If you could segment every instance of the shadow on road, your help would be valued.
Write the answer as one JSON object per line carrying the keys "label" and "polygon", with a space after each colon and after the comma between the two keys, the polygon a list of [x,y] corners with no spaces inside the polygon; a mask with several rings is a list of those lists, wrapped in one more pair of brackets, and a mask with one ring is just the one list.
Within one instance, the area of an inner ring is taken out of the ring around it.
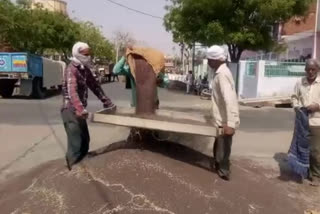
{"label": "shadow on road", "polygon": [[[239,129],[241,131],[249,133],[255,133],[259,132],[263,133],[278,132],[288,132],[288,131],[292,132],[294,123],[294,119],[293,111],[289,111],[288,109],[278,108],[270,108],[258,109],[248,108],[246,109],[241,109],[240,114],[240,119],[241,123]],[[206,105],[203,107],[198,106],[194,107],[189,107],[183,106],[179,107],[167,106],[160,106],[161,109],[166,110],[176,111],[188,113],[192,113],[205,115],[207,120],[210,121],[211,114],[211,110]],[[210,103],[207,104],[210,106]]]}
{"label": "shadow on road", "polygon": [[181,112],[188,113],[200,114],[209,115],[210,113],[210,111],[206,109],[202,109],[197,107],[192,108],[182,107],[165,106],[164,106],[161,106],[161,109],[165,110]]}
{"label": "shadow on road", "polygon": [[300,177],[296,175],[296,174],[292,172],[287,162],[287,154],[285,153],[276,153],[274,156],[274,161],[275,159],[278,163],[280,171],[280,175],[278,178],[279,180],[289,182],[287,181],[292,181],[297,183],[301,183],[302,182]]}
{"label": "shadow on road", "polygon": [[[62,92],[60,91],[62,90],[48,90],[47,92],[46,90],[46,95],[44,99],[45,101],[45,99],[49,99],[53,97],[60,96]],[[14,95],[12,97],[8,98],[5,99],[14,100],[40,100],[35,98],[34,98],[31,96]],[[2,99],[4,99],[3,97]]]}
{"label": "shadow on road", "polygon": [[185,146],[179,144],[175,142],[165,141],[160,141],[154,140],[149,142],[139,143],[133,143],[125,141],[120,141],[94,151],[88,153],[88,158],[92,158],[101,155],[111,152],[124,149],[132,149],[147,150],[151,152],[160,154],[173,159],[204,169],[211,172],[214,171],[214,164],[213,158],[196,151]]}

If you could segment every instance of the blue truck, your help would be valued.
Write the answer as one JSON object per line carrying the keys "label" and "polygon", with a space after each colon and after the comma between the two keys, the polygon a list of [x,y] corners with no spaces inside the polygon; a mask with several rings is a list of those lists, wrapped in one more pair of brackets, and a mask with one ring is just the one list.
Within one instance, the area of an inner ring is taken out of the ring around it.
{"label": "blue truck", "polygon": [[26,53],[16,53],[0,52],[0,95],[3,98],[8,98],[12,96],[15,88],[19,88],[18,94],[25,96],[32,96],[35,98],[44,98],[48,89],[56,88],[61,86],[62,82],[62,77],[65,66],[65,62],[51,60],[43,57]]}

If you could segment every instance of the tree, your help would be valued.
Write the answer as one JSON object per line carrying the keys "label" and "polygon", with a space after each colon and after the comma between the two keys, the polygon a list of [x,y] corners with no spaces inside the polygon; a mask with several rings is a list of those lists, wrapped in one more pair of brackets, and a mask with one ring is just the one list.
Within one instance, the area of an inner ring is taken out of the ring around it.
{"label": "tree", "polygon": [[63,14],[42,9],[41,6],[32,9],[24,5],[30,1],[28,0],[23,0],[19,1],[20,5],[16,5],[8,0],[0,0],[0,47],[4,47],[8,46],[17,51],[29,52],[35,54],[43,55],[58,54],[62,55],[63,54],[66,59],[70,55],[72,47],[76,41],[82,41],[86,42],[91,46],[93,55],[102,59],[110,60],[113,59],[114,52],[111,44],[102,34],[100,29],[89,22],[75,22]]}
{"label": "tree", "polygon": [[176,55],[174,57],[174,65],[175,67],[179,67],[183,65],[182,64],[181,57],[180,57]]}
{"label": "tree", "polygon": [[80,29],[80,34],[78,40],[84,42],[88,43],[91,49],[92,53],[92,55],[96,58],[100,58],[98,59],[103,60],[112,61],[114,58],[114,50],[112,45],[103,35],[100,29],[90,22],[81,22],[79,23]]}
{"label": "tree", "polygon": [[312,0],[213,0],[171,0],[172,5],[167,6],[168,13],[166,14],[164,24],[167,30],[172,32],[175,41],[190,44],[198,42],[208,46],[215,44],[221,45],[224,44],[228,45],[231,61],[238,62],[244,50],[264,50],[268,51],[275,47],[278,42],[272,38],[272,28],[275,24],[285,22],[295,15],[302,16],[306,13]]}
{"label": "tree", "polygon": [[0,44],[4,45],[4,44],[8,45],[8,43],[7,39],[9,35],[8,33],[10,28],[12,28],[15,24],[12,18],[12,14],[16,8],[14,6],[9,0],[0,0]]}
{"label": "tree", "polygon": [[68,55],[69,51],[76,40],[76,37],[79,33],[78,25],[69,18],[59,13],[51,12],[44,10],[40,8],[31,10],[31,9],[14,5],[9,0],[0,0],[0,44],[7,44],[15,50],[28,52],[41,55],[48,50],[52,50],[56,52]]}
{"label": "tree", "polygon": [[132,45],[136,44],[136,41],[129,32],[119,31],[121,30],[114,32],[114,38],[113,40],[116,51],[116,61],[118,61],[119,56],[121,56],[125,54],[125,49],[128,44]]}
{"label": "tree", "polygon": [[18,5],[24,8],[31,8],[32,2],[32,0],[18,0],[16,1],[17,5]]}

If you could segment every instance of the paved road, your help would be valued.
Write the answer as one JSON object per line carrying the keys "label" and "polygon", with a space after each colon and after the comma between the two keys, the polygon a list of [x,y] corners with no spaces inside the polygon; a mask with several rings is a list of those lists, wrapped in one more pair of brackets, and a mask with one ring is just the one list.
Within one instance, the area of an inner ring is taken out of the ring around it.
{"label": "paved road", "polygon": [[[57,95],[40,101],[18,97],[11,99],[0,99],[0,130],[1,142],[5,144],[0,159],[0,179],[4,178],[8,175],[23,171],[47,161],[63,157],[65,150],[66,140],[64,131],[61,122],[59,111],[61,104],[61,96]],[[234,145],[234,156],[254,157],[271,159],[275,153],[281,153],[286,151],[290,142],[293,119],[293,115],[291,109],[281,109],[267,108],[261,109],[241,108],[241,127],[236,137]],[[201,111],[207,113],[210,111],[210,101],[204,101],[195,96],[187,96],[181,93],[169,92],[166,90],[160,90],[161,108],[172,109],[182,111]],[[128,134],[128,129],[119,127],[90,124],[90,128],[92,141],[91,148],[96,149],[118,141],[125,140]],[[130,96],[130,91],[124,89],[124,85],[119,83],[105,84],[103,87],[108,95],[120,106],[129,106]],[[212,147],[212,139],[204,138],[195,138],[191,136],[174,136],[175,140],[180,142],[206,154],[211,155]],[[93,112],[101,109],[101,104],[91,93],[89,99],[89,111]]]}
{"label": "paved road", "polygon": [[[212,173],[209,165],[213,139],[209,138],[180,135],[169,135],[169,140],[182,144],[151,144],[143,151],[136,149],[123,149],[105,154],[105,150],[122,145],[128,134],[128,128],[94,124],[90,123],[91,141],[91,149],[100,152],[99,156],[85,160],[71,172],[66,171],[63,160],[55,160],[64,157],[66,145],[66,139],[59,113],[61,102],[61,96],[53,96],[41,101],[16,97],[8,100],[0,99],[0,136],[2,148],[0,159],[0,210],[4,213],[153,213],[300,213],[304,210],[318,206],[314,196],[320,193],[306,186],[300,186],[290,180],[286,171],[279,171],[279,165],[284,169],[284,154],[288,149],[292,135],[293,115],[292,110],[269,108],[257,109],[241,107],[241,127],[235,137],[233,149],[233,179],[231,183],[223,182]],[[161,108],[190,112],[202,112],[206,114],[210,112],[210,101],[204,101],[195,96],[191,96],[160,89]],[[124,90],[124,84],[115,83],[102,86],[118,106],[130,106],[130,91]],[[94,112],[101,108],[100,102],[90,94],[89,111]],[[23,174],[23,176],[12,179],[13,175]],[[278,180],[279,172],[282,176]],[[30,171],[34,167],[38,167]]]}
{"label": "paved road", "polygon": [[[52,96],[42,101],[29,99],[22,97],[15,97],[12,99],[0,99],[0,108],[1,124],[14,125],[46,125],[48,119],[51,124],[60,124],[59,110],[61,103],[61,96],[57,95],[58,96]],[[241,108],[241,126],[240,130],[251,132],[261,132],[288,131],[292,130],[292,119],[293,115],[290,109],[283,109],[265,108],[263,109]],[[161,107],[186,111],[196,111],[210,108],[210,101],[204,101],[195,96],[187,96],[181,93],[169,92],[167,90],[161,89],[159,94],[161,102]],[[112,84],[107,84],[103,86],[106,92],[112,99],[116,103],[121,106],[129,106],[130,96],[130,91],[124,89],[124,86],[120,83],[114,83]],[[91,94],[89,96],[89,111],[95,111],[101,108],[100,102]]]}

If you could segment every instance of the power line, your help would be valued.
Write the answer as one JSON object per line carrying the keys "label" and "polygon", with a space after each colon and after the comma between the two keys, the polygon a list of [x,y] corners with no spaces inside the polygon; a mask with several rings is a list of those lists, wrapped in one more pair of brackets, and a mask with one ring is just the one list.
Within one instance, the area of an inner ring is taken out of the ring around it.
{"label": "power line", "polygon": [[157,16],[144,12],[128,7],[122,4],[116,2],[112,0],[106,0],[109,2],[116,5],[124,8],[131,11],[144,15],[154,18],[163,20],[163,18],[158,16]]}

